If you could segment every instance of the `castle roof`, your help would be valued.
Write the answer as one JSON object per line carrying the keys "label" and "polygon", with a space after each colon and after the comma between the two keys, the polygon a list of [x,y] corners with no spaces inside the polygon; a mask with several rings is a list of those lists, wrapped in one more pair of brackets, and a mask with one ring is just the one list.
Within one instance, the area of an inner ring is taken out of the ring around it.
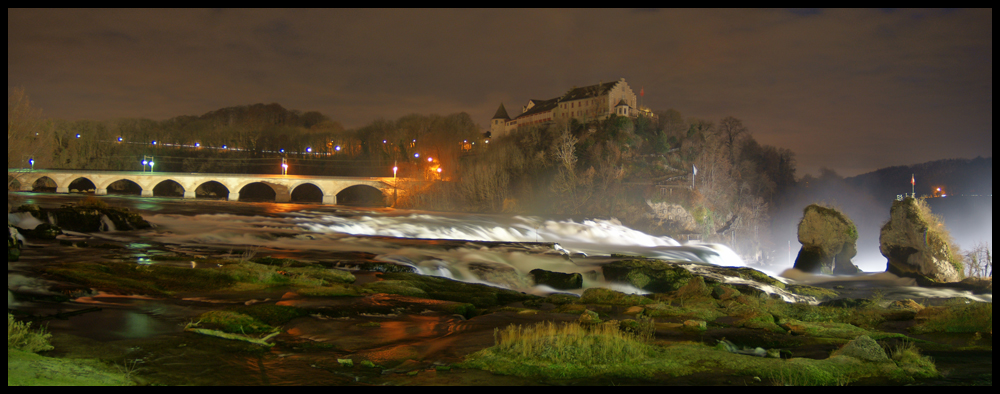
{"label": "castle roof", "polygon": [[501,104],[498,110],[495,115],[492,119],[494,120],[499,119],[506,120],[510,120],[510,118],[503,104]]}
{"label": "castle roof", "polygon": [[517,119],[537,114],[554,110],[558,105],[560,101],[559,97],[554,99],[546,100],[533,100],[535,105],[530,109],[526,112],[518,116]]}
{"label": "castle roof", "polygon": [[561,99],[561,101],[570,101],[595,97],[608,94],[620,82],[616,82],[612,83],[606,83],[573,89],[566,93]]}
{"label": "castle roof", "polygon": [[628,107],[629,106],[624,99],[621,99],[619,103],[615,106],[618,107],[624,106]]}

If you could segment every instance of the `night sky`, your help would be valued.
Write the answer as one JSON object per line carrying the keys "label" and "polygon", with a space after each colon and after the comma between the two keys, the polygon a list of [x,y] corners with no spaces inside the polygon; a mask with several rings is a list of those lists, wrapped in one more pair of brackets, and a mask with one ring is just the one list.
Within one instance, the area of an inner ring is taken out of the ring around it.
{"label": "night sky", "polygon": [[761,143],[793,149],[798,156],[800,175],[828,167],[850,176],[889,166],[913,164],[940,159],[992,156],[992,10],[298,10],[8,10],[8,88],[23,87],[46,116],[70,120],[139,117],[162,120],[181,115],[200,115],[219,108],[258,103],[279,103],[287,108],[324,113],[350,129],[379,118],[394,119],[402,115],[467,112],[485,129],[501,101],[514,113],[530,99],[552,99],[572,88],[625,78],[636,91],[645,87],[645,105],[657,110],[676,109],[686,116],[717,120],[730,115],[742,119]]}

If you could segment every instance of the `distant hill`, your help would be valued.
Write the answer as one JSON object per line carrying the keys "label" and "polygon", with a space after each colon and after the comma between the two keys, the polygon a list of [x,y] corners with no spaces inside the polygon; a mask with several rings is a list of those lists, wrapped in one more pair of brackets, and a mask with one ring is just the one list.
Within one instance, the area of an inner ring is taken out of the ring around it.
{"label": "distant hill", "polygon": [[848,184],[868,192],[879,201],[890,201],[898,195],[911,192],[911,175],[916,177],[916,192],[918,196],[931,195],[939,186],[951,196],[972,195],[992,195],[992,158],[977,158],[972,160],[964,159],[956,159],[936,161],[910,166],[899,166],[882,169],[845,180]]}
{"label": "distant hill", "polygon": [[307,129],[325,122],[331,122],[330,118],[318,112],[304,112],[293,110],[288,110],[279,104],[274,103],[270,104],[257,104],[224,108],[198,116],[181,116],[170,119],[166,122],[182,126],[199,121],[230,126],[255,122],[260,123],[265,126],[278,126],[301,127]]}

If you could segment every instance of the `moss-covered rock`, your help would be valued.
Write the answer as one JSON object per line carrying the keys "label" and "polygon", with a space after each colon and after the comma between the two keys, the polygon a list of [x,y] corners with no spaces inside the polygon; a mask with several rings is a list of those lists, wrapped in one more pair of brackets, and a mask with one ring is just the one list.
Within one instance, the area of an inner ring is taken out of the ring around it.
{"label": "moss-covered rock", "polygon": [[254,318],[241,313],[226,311],[212,311],[199,316],[197,320],[199,327],[231,334],[241,334],[246,335],[270,333],[276,330],[274,328]]}
{"label": "moss-covered rock", "polygon": [[841,356],[850,357],[864,361],[878,363],[887,363],[891,361],[883,348],[871,338],[867,336],[863,335],[851,341],[846,345],[834,353],[834,356]]}
{"label": "moss-covered rock", "polygon": [[857,247],[858,231],[854,223],[844,214],[838,210],[818,205],[810,205],[805,209],[803,218],[799,225],[798,234],[799,241],[803,246],[794,267],[799,270],[810,273],[827,273],[851,275],[861,272],[851,261],[857,254]]}
{"label": "moss-covered rock", "polygon": [[640,289],[654,293],[667,293],[676,291],[685,286],[694,276],[691,272],[677,265],[661,261],[647,260],[629,260],[611,263],[601,267],[607,281],[628,284]]}
{"label": "moss-covered rock", "polygon": [[890,214],[890,220],[880,231],[880,251],[888,260],[887,272],[903,277],[914,278],[922,285],[933,283],[949,283],[962,281],[962,264],[953,247],[951,238],[940,219],[931,213],[925,201],[908,198],[900,201],[893,203]]}
{"label": "moss-covered rock", "polygon": [[742,295],[740,292],[731,286],[727,285],[721,285],[716,287],[712,291],[712,296],[716,299],[722,301],[726,301],[734,299]]}
{"label": "moss-covered rock", "polygon": [[537,269],[530,272],[536,285],[544,285],[556,290],[577,290],[583,288],[583,275],[578,273],[572,274],[567,274],[548,271]]}
{"label": "moss-covered rock", "polygon": [[839,297],[839,293],[833,290],[810,286],[800,285],[790,285],[785,289],[794,294],[810,297],[812,297],[820,301],[830,300]]}

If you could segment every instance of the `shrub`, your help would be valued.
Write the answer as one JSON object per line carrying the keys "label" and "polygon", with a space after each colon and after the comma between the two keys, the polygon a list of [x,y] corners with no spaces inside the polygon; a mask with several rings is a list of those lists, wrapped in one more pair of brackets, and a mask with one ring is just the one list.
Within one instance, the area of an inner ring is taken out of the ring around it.
{"label": "shrub", "polygon": [[43,352],[53,350],[53,348],[48,342],[52,335],[45,333],[44,328],[34,332],[30,329],[31,323],[23,323],[15,321],[13,316],[8,313],[8,350],[18,350],[33,353]]}

